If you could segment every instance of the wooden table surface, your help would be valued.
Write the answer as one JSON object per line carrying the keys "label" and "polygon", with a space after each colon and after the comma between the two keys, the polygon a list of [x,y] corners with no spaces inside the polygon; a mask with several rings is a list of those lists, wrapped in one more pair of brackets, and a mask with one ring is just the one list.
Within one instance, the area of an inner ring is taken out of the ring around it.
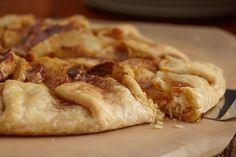
{"label": "wooden table surface", "polygon": [[[180,19],[182,20],[174,19],[162,19],[160,18],[152,19],[132,17],[117,15],[97,10],[86,6],[84,0],[42,0],[38,1],[32,0],[0,0],[0,16],[11,13],[19,14],[23,14],[32,13],[37,17],[67,17],[76,14],[83,14],[89,18],[107,20],[131,21],[135,21],[158,22],[165,22],[179,24],[196,25],[207,26],[211,26],[218,27],[230,32],[236,36],[236,16],[231,16],[218,18],[204,19]],[[217,155],[217,157],[236,157],[236,134],[232,141],[222,154]]]}

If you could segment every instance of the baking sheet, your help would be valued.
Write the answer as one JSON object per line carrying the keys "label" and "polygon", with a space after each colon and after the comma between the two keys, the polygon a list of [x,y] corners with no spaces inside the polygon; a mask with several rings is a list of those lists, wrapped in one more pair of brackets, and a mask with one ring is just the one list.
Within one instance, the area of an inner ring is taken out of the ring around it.
{"label": "baking sheet", "polygon": [[[75,136],[47,137],[0,137],[0,156],[7,157],[17,157],[21,156],[28,157],[51,157],[55,156],[60,157],[64,156],[71,157],[79,157],[77,156],[89,157],[93,156],[100,157],[121,157],[131,156],[140,157],[190,157],[210,157],[219,153],[225,148],[230,141],[236,131],[236,120],[221,122],[204,119],[196,124],[169,120],[165,120],[164,129],[154,129],[150,124],[137,126],[96,134]],[[191,59],[196,60],[211,62],[217,65],[223,69],[227,80],[227,88],[236,88],[236,38],[232,35],[220,30],[214,28],[196,27],[159,24],[134,23],[141,31],[145,35],[159,42],[167,43],[176,47],[188,55]],[[175,124],[184,126],[184,128],[174,128]]]}

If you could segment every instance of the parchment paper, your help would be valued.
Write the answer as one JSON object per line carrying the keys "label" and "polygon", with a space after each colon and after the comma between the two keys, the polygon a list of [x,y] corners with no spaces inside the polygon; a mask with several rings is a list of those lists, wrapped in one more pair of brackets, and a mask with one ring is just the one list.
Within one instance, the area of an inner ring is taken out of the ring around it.
{"label": "parchment paper", "polygon": [[[94,156],[99,157],[167,157],[210,157],[219,153],[227,146],[233,136],[236,132],[236,120],[221,122],[204,119],[197,123],[187,123],[170,120],[166,120],[163,129],[155,129],[150,125],[142,125],[96,134],[75,136],[53,137],[0,137],[0,157],[77,157],[79,156],[88,157]],[[211,62],[217,65],[223,69],[227,80],[227,88],[236,88],[236,39],[234,36],[216,28],[195,27],[172,25],[135,23],[142,33],[156,41],[166,43],[174,46],[186,53],[191,59],[196,60]],[[182,129],[173,127],[174,124],[184,125]]]}

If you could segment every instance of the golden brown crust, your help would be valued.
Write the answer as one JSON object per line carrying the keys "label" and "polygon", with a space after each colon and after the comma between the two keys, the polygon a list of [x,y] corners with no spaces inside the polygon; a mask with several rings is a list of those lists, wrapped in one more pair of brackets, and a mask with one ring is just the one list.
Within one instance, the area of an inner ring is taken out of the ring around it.
{"label": "golden brown crust", "polygon": [[159,67],[162,72],[158,72],[156,76],[163,80],[165,78],[177,81],[182,81],[187,83],[192,86],[188,86],[180,87],[181,95],[185,97],[186,105],[189,105],[196,114],[192,115],[187,112],[190,108],[185,107],[186,110],[183,110],[184,114],[182,115],[184,120],[192,121],[196,120],[200,118],[201,114],[206,112],[214,106],[216,105],[219,100],[224,94],[226,87],[225,80],[222,73],[222,70],[218,68],[211,64],[206,63],[192,62],[171,58],[166,58],[160,62]]}
{"label": "golden brown crust", "polygon": [[0,20],[0,44],[1,46],[0,51],[2,51],[7,48],[13,46],[20,44],[23,39],[24,41],[24,36],[29,28],[36,22],[34,17],[31,15],[6,15],[8,16],[1,17]]}
{"label": "golden brown crust", "polygon": [[223,95],[225,90],[225,81],[221,70],[213,65],[191,61],[181,52],[170,46],[157,43],[141,35],[137,29],[130,25],[123,24],[119,25],[106,25],[90,24],[87,19],[81,16],[75,16],[64,19],[47,19],[39,20],[30,15],[20,16],[12,15],[0,18],[0,114],[0,134],[11,135],[61,135],[93,133],[146,123],[152,123],[163,119],[164,113],[168,116],[192,122],[198,120],[202,114],[214,106]]}
{"label": "golden brown crust", "polygon": [[57,102],[51,95],[47,88],[43,85],[32,83],[24,83],[19,81],[9,80],[5,82],[5,83],[2,95],[5,109],[0,118],[0,134],[32,135],[56,135],[75,134],[99,132],[106,130],[110,130],[132,125],[143,123],[150,122],[154,114],[148,107],[144,106],[132,96],[128,89],[118,84],[111,87],[110,91],[105,91],[99,87],[82,82],[67,83],[57,87],[55,91],[58,96],[66,100],[73,102],[73,106],[69,106],[62,108],[56,108]]}

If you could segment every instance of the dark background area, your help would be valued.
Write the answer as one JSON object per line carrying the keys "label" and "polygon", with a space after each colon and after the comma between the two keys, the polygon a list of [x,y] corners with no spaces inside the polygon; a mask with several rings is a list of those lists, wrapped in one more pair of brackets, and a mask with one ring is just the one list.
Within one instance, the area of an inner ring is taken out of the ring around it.
{"label": "dark background area", "polygon": [[171,19],[155,18],[133,17],[125,15],[120,15],[106,12],[95,9],[85,5],[85,0],[0,0],[0,16],[12,13],[17,14],[25,14],[29,13],[33,14],[37,17],[43,18],[44,17],[67,17],[76,14],[82,14],[89,18],[106,20],[133,21],[159,22],[163,22],[179,24],[195,25],[208,26],[213,26],[221,28],[230,32],[236,35],[236,15],[227,16],[223,17],[199,19]]}

